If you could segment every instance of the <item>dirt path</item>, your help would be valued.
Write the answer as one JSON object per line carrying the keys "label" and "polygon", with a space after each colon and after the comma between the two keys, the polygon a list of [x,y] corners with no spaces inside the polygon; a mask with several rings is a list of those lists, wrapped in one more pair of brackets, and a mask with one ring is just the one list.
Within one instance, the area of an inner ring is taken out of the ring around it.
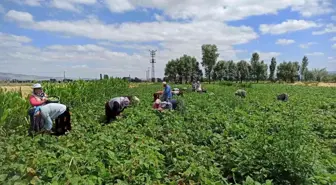
{"label": "dirt path", "polygon": [[317,82],[305,83],[301,82],[297,82],[292,85],[295,85],[310,86],[326,87],[336,87],[336,83],[331,83]]}
{"label": "dirt path", "polygon": [[318,83],[317,86],[326,87],[336,87],[336,83]]}

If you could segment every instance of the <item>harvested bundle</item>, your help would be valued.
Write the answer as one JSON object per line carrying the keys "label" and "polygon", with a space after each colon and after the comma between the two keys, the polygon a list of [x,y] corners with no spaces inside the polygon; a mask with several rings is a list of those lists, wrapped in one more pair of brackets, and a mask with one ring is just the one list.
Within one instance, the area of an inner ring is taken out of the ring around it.
{"label": "harvested bundle", "polygon": [[246,96],[246,91],[241,89],[240,89],[236,91],[235,94],[237,96],[241,96],[239,97],[245,98]]}
{"label": "harvested bundle", "polygon": [[284,102],[288,101],[289,97],[288,94],[284,93],[283,93],[279,95],[277,95],[277,100],[284,101],[286,101]]}

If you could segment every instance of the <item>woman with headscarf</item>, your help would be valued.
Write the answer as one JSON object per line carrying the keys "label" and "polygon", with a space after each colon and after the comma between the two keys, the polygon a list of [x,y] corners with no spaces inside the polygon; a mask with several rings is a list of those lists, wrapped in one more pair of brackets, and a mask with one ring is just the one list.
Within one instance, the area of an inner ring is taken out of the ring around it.
{"label": "woman with headscarf", "polygon": [[29,98],[29,101],[30,103],[33,107],[40,106],[44,105],[46,103],[48,95],[43,92],[43,90],[41,84],[34,84],[33,86],[33,90],[32,94]]}
{"label": "woman with headscarf", "polygon": [[170,101],[161,101],[160,99],[156,99],[154,103],[153,104],[153,109],[161,111],[166,110],[176,110],[177,106],[177,100],[173,99]]}
{"label": "woman with headscarf", "polygon": [[112,121],[116,119],[116,116],[119,116],[124,110],[125,109],[131,105],[129,104],[137,104],[141,101],[135,96],[123,96],[121,97],[117,97],[113,98],[107,102],[105,104],[105,109],[106,123],[110,123]]}
{"label": "woman with headscarf", "polygon": [[28,111],[29,117],[30,115],[30,120],[31,126],[28,132],[30,135],[34,129],[35,132],[36,131],[38,131],[42,129],[40,124],[35,123],[34,119],[34,115],[35,109],[46,104],[48,95],[43,92],[41,84],[37,84],[39,83],[33,85],[33,91],[29,98],[29,101],[32,107]]}

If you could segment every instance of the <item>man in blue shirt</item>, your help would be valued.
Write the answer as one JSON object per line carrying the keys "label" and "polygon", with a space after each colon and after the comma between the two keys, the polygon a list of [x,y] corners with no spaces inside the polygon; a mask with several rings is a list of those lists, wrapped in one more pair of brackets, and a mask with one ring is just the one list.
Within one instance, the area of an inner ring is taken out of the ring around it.
{"label": "man in blue shirt", "polygon": [[172,97],[171,87],[165,82],[163,82],[164,91],[163,92],[162,100],[165,101],[170,101]]}

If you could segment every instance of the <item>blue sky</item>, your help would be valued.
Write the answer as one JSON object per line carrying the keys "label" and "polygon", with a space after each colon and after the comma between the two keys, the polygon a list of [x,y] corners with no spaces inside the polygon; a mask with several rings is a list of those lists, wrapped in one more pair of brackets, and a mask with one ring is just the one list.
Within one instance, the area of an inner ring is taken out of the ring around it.
{"label": "blue sky", "polygon": [[162,77],[165,65],[170,60],[186,54],[194,56],[201,61],[201,44],[217,44],[220,54],[220,59],[237,61],[242,60],[248,60],[253,52],[258,52],[263,60],[269,64],[271,57],[276,57],[278,63],[284,61],[300,61],[305,54],[309,59],[309,68],[326,68],[331,71],[336,71],[336,5],[334,0],[290,0],[266,1],[262,3],[256,0],[215,0],[211,1],[201,0],[145,0],[141,1],[133,0],[2,0],[0,6],[0,71],[5,72],[54,76],[62,76],[64,70],[67,76],[74,78],[83,77],[97,78],[101,72],[113,76],[129,76],[144,78],[149,65],[149,49],[157,49],[156,77]]}

